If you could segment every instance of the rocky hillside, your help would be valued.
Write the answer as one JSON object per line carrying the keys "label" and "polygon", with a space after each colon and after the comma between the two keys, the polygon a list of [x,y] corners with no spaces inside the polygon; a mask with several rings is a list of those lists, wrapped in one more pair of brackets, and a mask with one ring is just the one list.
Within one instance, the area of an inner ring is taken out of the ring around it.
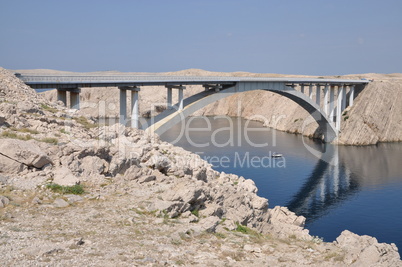
{"label": "rocky hillside", "polygon": [[[366,78],[376,80],[371,83],[357,96],[354,106],[348,110],[341,125],[341,132],[338,143],[348,145],[369,145],[381,142],[397,142],[402,141],[402,74],[391,74],[387,75],[377,74],[365,74],[363,75],[329,76],[328,78],[346,78],[357,79]],[[305,110],[289,99],[266,91],[253,91],[232,96],[212,104],[199,111],[194,115],[218,115],[241,116],[245,118],[262,121],[268,127],[292,133],[302,134],[310,137],[321,138],[317,129],[318,125],[314,122],[304,125],[305,120],[309,115]],[[118,116],[119,109],[118,88],[84,88],[81,93],[83,102],[82,115],[95,117],[102,116]],[[166,89],[162,87],[144,87],[140,94],[140,109],[142,114],[146,116],[157,111],[159,107],[163,107],[166,101]],[[280,77],[286,75],[274,74],[256,74],[243,72],[227,73],[219,73],[193,69],[183,71],[167,73],[161,75],[187,75],[210,76],[242,76],[265,77]],[[202,86],[188,86],[185,92],[185,98],[203,90]],[[55,101],[56,92],[46,92],[46,98],[51,101]],[[291,77],[307,77],[294,75]],[[174,101],[178,100],[176,95]]]}
{"label": "rocky hillside", "polygon": [[[378,243],[376,238],[361,236],[345,231],[332,243],[326,243],[316,237],[310,236],[303,227],[305,218],[297,216],[284,207],[269,208],[267,199],[259,197],[254,182],[235,175],[217,172],[198,156],[160,140],[155,136],[146,134],[142,131],[115,125],[99,127],[89,120],[55,104],[50,104],[40,97],[34,98],[21,96],[25,93],[34,97],[34,91],[22,84],[9,72],[3,69],[0,73],[0,86],[2,94],[0,106],[0,250],[3,265],[40,266],[66,265],[125,266],[141,265],[232,266],[288,265],[297,266],[341,266],[345,265],[362,266],[402,266],[397,248],[392,244]],[[23,106],[18,105],[19,97],[27,102]]]}

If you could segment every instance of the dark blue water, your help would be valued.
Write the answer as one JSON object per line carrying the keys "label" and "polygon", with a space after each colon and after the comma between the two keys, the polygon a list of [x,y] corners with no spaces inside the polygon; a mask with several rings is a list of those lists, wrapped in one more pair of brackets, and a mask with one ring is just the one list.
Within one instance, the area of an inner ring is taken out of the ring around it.
{"label": "dark blue water", "polygon": [[[259,189],[258,195],[268,198],[270,208],[277,205],[286,206],[294,212],[307,218],[306,227],[312,235],[323,237],[325,241],[333,241],[343,230],[347,229],[360,235],[370,235],[375,237],[381,242],[394,243],[402,249],[402,143],[397,143],[366,147],[336,146],[322,144],[297,135],[289,134],[262,127],[261,123],[248,121],[238,118],[207,118],[191,118],[184,123],[177,125],[161,136],[163,140],[168,141],[196,153],[214,165],[214,169],[228,173],[233,173],[253,180]],[[273,152],[284,154],[282,158],[270,158]],[[324,151],[327,151],[321,156],[313,155]]]}

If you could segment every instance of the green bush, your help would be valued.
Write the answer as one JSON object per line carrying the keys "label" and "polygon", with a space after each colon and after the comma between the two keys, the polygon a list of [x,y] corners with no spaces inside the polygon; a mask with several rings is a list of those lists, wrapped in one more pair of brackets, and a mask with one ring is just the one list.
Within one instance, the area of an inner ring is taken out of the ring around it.
{"label": "green bush", "polygon": [[86,118],[82,116],[73,118],[77,123],[81,124],[84,128],[89,129],[97,127],[97,125],[88,121],[87,118]]}
{"label": "green bush", "polygon": [[0,136],[6,138],[17,139],[27,141],[27,140],[31,140],[32,138],[32,136],[28,134],[29,135],[19,135],[16,133],[8,131],[3,131],[5,132],[2,132]]}
{"label": "green bush", "polygon": [[82,185],[81,184],[77,184],[72,186],[63,186],[58,184],[52,183],[51,184],[47,184],[46,187],[47,188],[54,192],[64,194],[74,194],[79,195],[84,193],[84,190]]}
{"label": "green bush", "polygon": [[39,139],[35,139],[38,141],[47,143],[57,145],[58,143],[58,139],[56,138],[47,137],[45,138]]}
{"label": "green bush", "polygon": [[57,109],[49,106],[47,104],[41,103],[41,108],[50,112],[55,113],[58,111]]}

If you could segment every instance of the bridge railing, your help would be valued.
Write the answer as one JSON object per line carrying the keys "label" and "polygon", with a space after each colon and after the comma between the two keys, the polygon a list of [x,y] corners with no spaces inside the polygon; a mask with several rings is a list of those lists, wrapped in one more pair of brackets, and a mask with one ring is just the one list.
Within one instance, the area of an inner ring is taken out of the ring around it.
{"label": "bridge railing", "polygon": [[245,82],[286,82],[296,84],[320,83],[321,84],[364,84],[370,82],[366,80],[332,79],[322,79],[300,78],[278,78],[256,77],[241,77],[219,76],[170,76],[148,75],[131,76],[117,75],[110,75],[106,76],[102,75],[97,76],[95,75],[18,75],[19,78],[26,83],[75,83],[73,82],[86,83],[119,82],[140,82],[144,83],[151,82],[170,82],[174,83],[187,82],[192,82],[194,83],[199,82],[200,84],[207,83],[222,83]]}

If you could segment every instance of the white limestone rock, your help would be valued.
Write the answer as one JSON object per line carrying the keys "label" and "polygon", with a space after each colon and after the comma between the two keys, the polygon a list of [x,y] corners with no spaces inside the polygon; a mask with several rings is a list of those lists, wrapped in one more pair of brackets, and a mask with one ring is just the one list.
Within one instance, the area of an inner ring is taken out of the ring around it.
{"label": "white limestone rock", "polygon": [[0,196],[0,208],[2,208],[8,205],[9,204],[9,200],[8,198],[4,196]]}
{"label": "white limestone rock", "polygon": [[47,164],[52,163],[49,157],[37,146],[33,140],[27,141],[18,140],[14,139],[3,139],[0,145],[0,153],[4,156],[30,167],[41,168]]}
{"label": "white limestone rock", "polygon": [[72,186],[80,182],[80,179],[72,173],[70,169],[66,167],[58,167],[54,172],[53,183],[54,183],[65,186]]}
{"label": "white limestone rock", "polygon": [[354,266],[402,266],[399,258],[398,248],[394,244],[378,243],[376,238],[364,235],[362,236],[357,235],[347,230],[344,230],[334,243],[339,247],[347,251],[347,253],[344,261],[347,265]]}

